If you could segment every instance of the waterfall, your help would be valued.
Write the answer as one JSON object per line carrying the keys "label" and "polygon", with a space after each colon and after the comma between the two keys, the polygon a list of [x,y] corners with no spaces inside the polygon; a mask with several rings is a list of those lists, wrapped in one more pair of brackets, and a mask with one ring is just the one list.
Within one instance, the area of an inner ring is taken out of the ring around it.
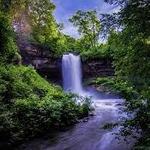
{"label": "waterfall", "polygon": [[62,67],[63,83],[63,87],[65,91],[68,91],[79,94],[80,93],[82,92],[82,86],[81,81],[82,77],[81,68],[81,61],[80,56],[78,56],[74,55],[70,53],[68,54],[63,55],[62,62]]}

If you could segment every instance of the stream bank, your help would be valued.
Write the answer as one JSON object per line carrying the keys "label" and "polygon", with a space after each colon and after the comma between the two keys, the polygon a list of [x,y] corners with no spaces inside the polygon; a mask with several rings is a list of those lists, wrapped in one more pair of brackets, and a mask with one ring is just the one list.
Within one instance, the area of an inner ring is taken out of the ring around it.
{"label": "stream bank", "polygon": [[[120,133],[122,118],[126,119],[129,117],[125,111],[124,100],[118,96],[108,93],[99,92],[94,89],[90,87],[83,87],[82,84],[81,62],[80,57],[72,54],[67,54],[63,55],[62,62],[62,67],[63,87],[66,92],[72,92],[84,97],[90,97],[91,99],[92,105],[95,109],[95,115],[91,117],[87,120],[79,123],[68,129],[68,130],[56,133],[55,135],[51,137],[49,132],[46,139],[42,137],[38,139],[34,139],[30,142],[24,144],[20,146],[17,150],[56,150],[113,150],[129,150],[133,147],[134,141],[133,137],[128,137],[128,144],[123,137],[119,136],[119,141],[116,137],[116,133],[118,134]],[[116,125],[111,128],[104,129],[108,124]],[[81,101],[76,101],[79,102]]]}
{"label": "stream bank", "polygon": [[95,109],[95,115],[90,117],[89,118],[89,119],[83,122],[81,122],[73,126],[67,130],[55,133],[52,137],[51,133],[47,133],[47,135],[33,140],[20,146],[17,150],[50,150],[104,150],[131,150],[131,147],[132,149],[134,143],[134,139],[130,138],[128,138],[128,142],[124,142],[124,138],[120,138],[120,140],[119,140],[115,137],[118,135],[112,134],[118,132],[119,128],[118,126],[111,129],[106,129],[102,128],[107,124],[110,123],[114,124],[120,122],[122,117],[126,117],[126,113],[123,110],[124,104],[123,100],[119,97],[115,95],[102,93],[95,91],[96,90],[90,87],[87,87],[86,90],[87,94],[93,95],[93,101]]}

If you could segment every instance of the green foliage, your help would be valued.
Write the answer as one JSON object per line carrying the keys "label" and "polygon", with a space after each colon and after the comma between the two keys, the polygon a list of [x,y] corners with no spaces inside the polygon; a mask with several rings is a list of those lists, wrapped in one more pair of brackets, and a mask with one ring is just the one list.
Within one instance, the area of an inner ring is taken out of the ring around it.
{"label": "green foliage", "polygon": [[[32,30],[31,37],[32,35],[32,40],[38,43],[39,44],[46,46],[50,49],[50,52],[55,54],[59,53],[60,49],[60,46],[62,49],[62,44],[64,43],[64,39],[62,35],[60,34],[58,26],[52,14],[54,9],[54,5],[50,1],[46,0],[42,1],[36,1],[31,3],[30,5],[33,5],[33,7],[31,11],[30,16],[29,15],[31,22]],[[42,5],[42,9],[41,7]]]}
{"label": "green foliage", "polygon": [[[108,27],[113,30],[113,32],[110,32],[110,35],[108,39],[108,44],[110,45],[110,49],[112,49],[112,54],[114,61],[115,72],[117,76],[120,80],[128,81],[136,92],[138,93],[138,97],[134,98],[134,96],[130,101],[128,106],[131,110],[136,112],[135,118],[132,121],[130,120],[128,125],[136,127],[142,129],[143,133],[143,137],[139,141],[139,148],[137,144],[137,149],[149,149],[149,143],[148,143],[150,135],[150,122],[149,118],[150,112],[150,79],[149,81],[150,73],[150,63],[149,59],[150,55],[149,54],[150,48],[149,39],[150,27],[149,29],[150,24],[148,16],[149,16],[150,12],[149,13],[150,3],[146,0],[131,0],[127,1],[123,0],[118,0],[117,3],[121,3],[121,9],[119,13],[115,14],[111,17],[108,16],[109,20],[106,19],[104,24],[108,25],[115,24],[118,28],[121,24],[121,28],[120,32],[114,32],[114,25]],[[116,2],[115,0],[111,3]]]}
{"label": "green foliage", "polygon": [[[119,34],[115,33],[112,33],[110,38],[109,39],[109,43],[112,50],[113,48],[113,54],[115,70],[116,70],[116,75],[120,77],[121,78],[125,78],[129,80],[140,90],[147,87],[149,85],[150,85],[148,78],[150,75],[149,68],[150,70],[149,57],[149,45],[146,41],[146,40],[141,37],[135,37],[135,39],[126,39],[129,34],[130,34],[129,31],[125,31]],[[120,39],[123,39],[123,41],[121,40],[120,42]]]}
{"label": "green foliage", "polygon": [[0,140],[10,143],[14,143],[18,141],[21,141],[26,138],[32,137],[44,131],[63,126],[70,125],[77,121],[77,119],[81,118],[88,115],[89,109],[89,104],[86,100],[82,99],[84,105],[77,104],[76,99],[73,95],[69,94],[65,94],[60,87],[52,85],[38,75],[35,70],[31,68],[20,66],[1,66],[0,69]]}
{"label": "green foliage", "polygon": [[19,59],[21,59],[18,53],[18,50],[16,44],[14,40],[14,34],[10,24],[11,24],[9,18],[9,16],[8,16],[2,12],[0,10],[0,47],[1,45],[0,50],[0,59],[1,63],[18,63]]}
{"label": "green foliage", "polygon": [[[141,94],[136,88],[137,87],[133,86],[131,82],[124,80],[117,79],[117,78],[100,77],[90,82],[92,83],[89,84],[92,84],[99,88],[103,90],[109,91],[120,94],[126,101],[127,111],[132,112],[133,112],[134,109],[134,117],[126,120],[122,125],[124,125],[124,128],[122,129],[120,134],[124,136],[127,136],[132,134],[133,130],[139,132],[139,128],[141,130],[142,128],[143,132],[142,135],[143,135],[139,140],[139,142],[135,145],[135,149],[143,149],[141,150],[149,149],[149,139],[150,121],[149,117],[150,113],[150,106],[149,99],[145,99],[145,93]],[[111,124],[107,124],[103,127],[106,128],[106,129],[112,126],[111,125]],[[147,93],[147,97],[149,97],[150,96],[148,91],[146,91]],[[137,140],[139,138],[138,136]],[[106,88],[101,88],[104,87]],[[133,135],[135,134],[134,132]]]}
{"label": "green foliage", "polygon": [[21,66],[14,66],[14,63],[19,63],[21,59],[17,51],[17,47],[15,42],[15,38],[11,25],[14,21],[15,22],[19,23],[18,28],[20,31],[22,26],[22,22],[29,24],[33,28],[32,32],[32,36],[34,40],[42,45],[44,44],[53,50],[54,55],[62,55],[62,51],[60,51],[62,47],[66,50],[65,42],[66,44],[70,39],[65,38],[65,36],[59,32],[58,27],[52,15],[54,7],[48,0],[40,1],[35,1],[25,0],[17,1],[13,0],[6,4],[3,0],[0,3],[0,27],[1,25],[0,34],[1,43],[0,56],[1,61],[0,70],[0,142],[0,149],[7,148],[1,144],[6,143],[6,145],[13,144],[17,142],[21,141],[27,138],[32,137],[38,134],[51,129],[57,128],[75,123],[79,119],[88,115],[89,109],[89,101],[83,99],[83,105],[77,103],[77,98],[73,95],[69,94],[65,94],[61,88],[53,85],[49,83],[44,79],[39,76],[34,69],[27,67]]}
{"label": "green foliage", "polygon": [[51,1],[47,0],[37,0],[33,1],[29,0],[19,0],[21,1],[13,0],[9,1],[9,2],[6,7],[6,5],[4,1],[2,1],[2,5],[1,8],[8,8],[3,10],[9,15],[11,23],[16,25],[17,27],[17,32],[20,37],[25,36],[24,39],[29,39],[26,41],[35,43],[36,44],[40,45],[40,47],[49,51],[49,55],[53,57],[60,57],[65,53],[70,52],[74,52],[80,54],[81,54],[84,59],[101,57],[107,57],[107,51],[106,54],[107,48],[102,48],[102,46],[100,46],[98,41],[99,39],[101,27],[99,19],[98,19],[96,11],[89,11],[85,12],[79,11],[70,19],[73,24],[79,28],[79,33],[81,33],[81,38],[77,40],[69,36],[65,35],[61,33],[62,27],[62,25],[58,24],[53,16],[53,12],[55,8],[54,4]]}
{"label": "green foliage", "polygon": [[15,24],[17,28],[16,32],[18,33],[19,37],[23,37],[25,39],[30,43],[31,41],[41,45],[41,47],[47,47],[48,50],[49,48],[49,53],[53,56],[59,56],[66,51],[67,47],[66,46],[66,39],[64,35],[60,32],[61,28],[59,24],[57,24],[55,19],[53,16],[53,12],[55,8],[55,6],[51,1],[47,0],[34,0],[36,1],[28,0],[11,0],[8,2],[6,7],[5,1],[2,1],[1,4],[0,8],[5,8],[7,7],[7,9],[3,9],[4,12],[7,13],[10,19],[11,24]]}
{"label": "green foliage", "polygon": [[100,20],[97,15],[97,12],[93,10],[94,11],[84,11],[78,10],[75,15],[72,16],[69,20],[74,26],[78,28],[78,31],[81,36],[81,37],[74,42],[73,47],[74,45],[73,51],[80,54],[84,61],[85,60],[93,59],[106,58],[110,58],[111,56],[111,52],[108,44],[101,44],[99,41],[99,40],[101,33],[101,24]]}
{"label": "green foliage", "polygon": [[83,60],[87,60],[94,59],[96,60],[105,58],[109,59],[110,58],[111,60],[111,52],[112,54],[111,50],[110,50],[108,45],[106,44],[102,44],[98,45],[95,49],[87,49],[85,52],[84,48],[82,49],[80,49],[80,54]]}
{"label": "green foliage", "polygon": [[97,78],[95,80],[91,81],[91,84],[93,84],[97,86],[102,86],[107,88],[104,90],[109,91],[120,94],[122,97],[128,100],[132,100],[134,97],[135,99],[139,96],[137,92],[132,85],[132,84],[124,80],[122,80],[112,77],[101,77]]}
{"label": "green foliage", "polygon": [[149,136],[146,135],[144,136],[141,138],[140,137],[140,142],[139,143],[135,145],[134,149],[137,150],[149,150],[150,146],[150,140]]}
{"label": "green foliage", "polygon": [[98,18],[97,19],[97,15],[96,11],[89,11],[85,12],[80,10],[78,11],[77,11],[75,15],[70,19],[70,22],[72,22],[74,26],[78,27],[78,30],[82,37],[82,41],[84,41],[85,46],[87,43],[88,47],[89,48],[93,48],[93,49],[97,46],[98,42],[101,29],[100,22]]}

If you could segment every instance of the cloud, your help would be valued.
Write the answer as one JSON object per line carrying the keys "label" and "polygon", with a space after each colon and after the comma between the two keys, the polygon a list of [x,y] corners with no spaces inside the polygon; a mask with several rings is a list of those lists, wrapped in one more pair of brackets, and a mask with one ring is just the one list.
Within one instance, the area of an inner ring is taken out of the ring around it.
{"label": "cloud", "polygon": [[80,36],[77,30],[77,28],[76,28],[70,23],[66,23],[65,26],[64,30],[62,32],[67,35],[69,35],[75,38],[79,38]]}
{"label": "cloud", "polygon": [[63,23],[65,28],[64,27],[63,33],[64,33],[73,37],[78,38],[79,36],[79,35],[76,28],[67,20],[78,10],[90,10],[95,9],[99,12],[97,13],[112,13],[118,11],[118,7],[117,9],[116,6],[110,5],[105,3],[104,0],[73,0],[75,1],[69,0],[52,0],[56,6],[56,8],[54,14],[55,17],[57,22],[59,23]]}
{"label": "cloud", "polygon": [[119,11],[120,9],[121,8],[115,5],[111,5],[106,3],[103,3],[102,7],[101,7],[96,10],[100,13],[101,13],[105,14],[103,13],[111,14]]}

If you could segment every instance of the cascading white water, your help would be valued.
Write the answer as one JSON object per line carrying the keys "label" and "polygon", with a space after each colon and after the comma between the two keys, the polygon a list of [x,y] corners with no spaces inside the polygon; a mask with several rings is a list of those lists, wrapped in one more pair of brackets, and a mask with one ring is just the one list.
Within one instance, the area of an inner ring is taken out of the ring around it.
{"label": "cascading white water", "polygon": [[[127,118],[127,114],[123,110],[123,104],[124,100],[116,97],[116,96],[104,94],[104,93],[99,91],[98,94],[95,90],[87,89],[82,89],[81,78],[82,74],[81,73],[81,65],[80,56],[76,56],[72,54],[63,55],[62,62],[63,85],[66,91],[70,91],[78,94],[81,96],[90,96],[95,108],[95,114],[93,117],[89,117],[89,120],[86,122],[82,121],[74,127],[69,129],[64,132],[58,132],[54,134],[54,138],[45,140],[45,137],[42,141],[41,137],[42,142],[38,140],[32,143],[29,143],[29,145],[21,147],[20,150],[25,150],[38,149],[47,150],[63,150],[67,149],[72,150],[124,150],[129,150],[133,147],[134,141],[133,139],[129,137],[127,142],[124,139],[119,136],[119,140],[117,140],[115,133],[119,134],[121,127],[119,125],[121,121],[121,118]],[[104,130],[104,125],[108,123],[112,124],[119,124],[112,129],[108,129]],[[128,142],[130,143],[128,146]]]}
{"label": "cascading white water", "polygon": [[82,92],[82,85],[81,81],[82,77],[81,68],[81,61],[80,56],[78,56],[74,55],[70,53],[68,54],[63,55],[62,62],[62,68],[63,82],[63,86],[65,91],[68,91],[79,94],[80,93]]}
{"label": "cascading white water", "polygon": [[[89,91],[84,90],[82,87],[82,80],[81,67],[81,63],[80,56],[79,56],[74,55],[70,53],[68,54],[63,55],[62,62],[62,66],[63,84],[64,90],[79,94],[81,96],[86,96],[84,97],[90,96],[93,103],[93,105],[95,108],[95,113],[97,116],[95,120],[99,122],[98,126],[99,126],[101,122],[100,122],[99,118],[101,115],[103,110],[103,113],[106,113],[106,118],[110,116],[110,120],[115,122],[115,121],[119,120],[120,115],[121,116],[124,116],[124,112],[123,114],[118,114],[119,108],[117,105],[123,103],[123,100],[121,99],[110,99],[112,98],[104,99],[99,97],[97,98],[99,99],[95,98],[95,94]],[[115,128],[111,131],[109,131],[100,136],[102,137],[101,138],[96,145],[96,148],[93,149],[95,150],[98,148],[99,150],[103,150],[107,149],[110,150],[114,150],[113,146],[114,147],[120,147],[113,133],[117,131],[119,132],[119,128],[121,127],[117,126],[119,127]],[[109,114],[107,117],[107,112],[109,112]],[[88,147],[86,146],[85,146],[86,148]],[[125,149],[127,148],[128,149],[126,146]]]}

